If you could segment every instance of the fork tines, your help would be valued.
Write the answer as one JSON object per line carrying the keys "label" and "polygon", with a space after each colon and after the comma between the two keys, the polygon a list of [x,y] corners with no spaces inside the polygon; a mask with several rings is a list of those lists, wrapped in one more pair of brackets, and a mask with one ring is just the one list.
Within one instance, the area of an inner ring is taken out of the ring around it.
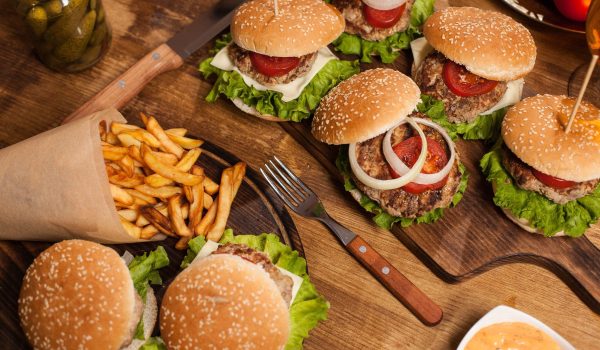
{"label": "fork tines", "polygon": [[281,161],[275,156],[264,165],[264,167],[259,169],[261,173],[270,186],[275,192],[286,204],[292,208],[297,207],[304,202],[307,198],[313,194],[311,190]]}

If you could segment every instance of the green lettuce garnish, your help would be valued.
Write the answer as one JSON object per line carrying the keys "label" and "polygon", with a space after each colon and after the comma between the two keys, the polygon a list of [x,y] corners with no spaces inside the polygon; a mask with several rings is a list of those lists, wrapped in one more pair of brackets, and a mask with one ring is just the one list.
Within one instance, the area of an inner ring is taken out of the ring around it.
{"label": "green lettuce garnish", "polygon": [[383,63],[391,63],[400,55],[400,51],[409,47],[411,41],[421,36],[420,28],[426,20],[434,11],[434,6],[435,0],[416,0],[410,10],[410,23],[407,29],[403,32],[396,33],[380,41],[372,41],[366,40],[357,35],[342,33],[333,43],[334,47],[343,54],[356,55],[360,56],[360,62],[371,63],[371,56],[379,55]]}
{"label": "green lettuce garnish", "polygon": [[[305,259],[299,256],[298,252],[293,250],[288,246],[282,243],[276,235],[264,233],[260,235],[234,235],[232,229],[227,229],[219,242],[222,244],[229,243],[244,244],[258,251],[267,253],[273,264],[303,278],[303,282],[291,306],[290,311],[291,330],[289,339],[285,347],[286,350],[302,349],[303,340],[308,337],[309,331],[315,327],[319,321],[326,320],[329,304],[316,290],[308,277]],[[190,240],[187,255],[182,263],[182,268],[187,267],[197,255],[206,242],[202,235]]]}
{"label": "green lettuce garnish", "polygon": [[[128,266],[133,283],[136,290],[141,299],[145,302],[148,288],[150,284],[159,285],[163,283],[158,270],[159,269],[168,265],[169,263],[169,259],[165,250],[162,246],[158,246],[158,248],[148,254],[147,253],[137,256],[130,262]],[[144,340],[144,330],[143,317],[141,317],[136,328],[134,338]]]}
{"label": "green lettuce garnish", "polygon": [[[289,120],[297,122],[309,117],[329,90],[342,81],[359,72],[359,61],[350,62],[335,59],[328,62],[313,78],[297,99],[286,102],[282,100],[282,94],[271,90],[261,91],[247,85],[240,74],[234,71],[224,71],[211,65],[213,57],[209,57],[200,63],[199,70],[206,79],[213,75],[217,77],[216,81],[206,98],[207,102],[215,102],[221,93],[231,100],[239,98],[247,105],[256,108],[260,113],[279,117],[284,120]],[[231,40],[232,35],[228,34],[216,41],[213,52],[217,52],[227,45]]]}
{"label": "green lettuce garnish", "polygon": [[484,155],[479,163],[487,180],[495,184],[496,188],[493,202],[500,207],[509,211],[517,217],[527,220],[529,225],[543,232],[545,236],[550,237],[561,231],[569,236],[576,237],[583,235],[585,230],[600,219],[600,185],[591,193],[584,197],[562,204],[557,204],[539,193],[522,189],[514,184],[511,176],[502,164],[501,142],[498,142],[490,152]]}
{"label": "green lettuce garnish", "polygon": [[[376,202],[363,193],[359,191],[351,176],[351,170],[348,155],[348,146],[344,145],[340,147],[338,156],[336,160],[336,165],[344,179],[344,189],[349,192],[358,191],[361,195],[359,203],[365,210],[376,215],[371,219],[380,227],[390,230],[394,224],[400,222],[402,227],[408,227],[416,223],[433,223],[443,216],[444,208],[437,208],[432,210],[417,218],[405,218],[394,216],[384,211],[382,207]],[[461,200],[467,187],[468,175],[465,166],[459,163],[459,170],[461,174],[461,178],[457,193],[453,196],[450,207],[455,207]]]}
{"label": "green lettuce garnish", "polygon": [[453,139],[459,136],[466,140],[488,140],[493,141],[497,139],[500,134],[501,124],[508,107],[503,108],[489,114],[483,115],[479,115],[474,121],[467,123],[451,123],[447,118],[443,102],[427,95],[421,95],[421,102],[417,108],[419,112],[426,113],[432,120],[446,129],[449,134]]}
{"label": "green lettuce garnish", "polygon": [[145,344],[144,344],[138,349],[141,350],[167,350],[167,348],[163,341],[160,337],[152,337],[147,340]]}

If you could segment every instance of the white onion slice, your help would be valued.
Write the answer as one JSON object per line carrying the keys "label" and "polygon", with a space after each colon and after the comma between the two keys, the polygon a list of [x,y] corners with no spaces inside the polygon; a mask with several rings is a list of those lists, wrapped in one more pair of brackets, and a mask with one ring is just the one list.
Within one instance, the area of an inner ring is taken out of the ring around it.
{"label": "white onion slice", "polygon": [[127,265],[134,259],[134,257],[130,252],[126,250],[121,257]]}
{"label": "white onion slice", "polygon": [[[447,143],[451,153],[448,161],[444,167],[438,173],[428,174],[419,173],[412,182],[425,185],[437,183],[446,177],[452,168],[456,158],[455,145],[445,129],[434,122],[421,118],[411,118],[416,122],[436,129],[444,138]],[[383,141],[383,152],[386,159],[394,171],[400,175],[403,175],[407,173],[411,170],[396,154],[393,150],[391,143],[391,135],[393,132],[394,128],[387,133]],[[402,121],[398,126],[404,124]]]}
{"label": "white onion slice", "polygon": [[356,143],[350,144],[349,147],[349,159],[351,168],[354,174],[360,182],[372,188],[380,190],[389,190],[399,188],[413,181],[413,180],[420,172],[425,163],[427,152],[427,144],[425,136],[423,132],[416,122],[412,118],[408,117],[403,122],[408,122],[418,133],[421,139],[423,147],[419,156],[413,167],[405,174],[397,179],[385,180],[376,179],[368,175],[358,164],[356,152]]}
{"label": "white onion slice", "polygon": [[363,0],[364,3],[370,7],[371,7],[378,10],[390,10],[398,7],[402,5],[407,1],[405,0]]}

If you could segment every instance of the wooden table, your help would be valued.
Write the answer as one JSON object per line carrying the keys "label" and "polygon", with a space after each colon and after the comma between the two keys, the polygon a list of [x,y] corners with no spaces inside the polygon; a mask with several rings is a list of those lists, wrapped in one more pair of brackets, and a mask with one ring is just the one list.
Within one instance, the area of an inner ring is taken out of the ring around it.
{"label": "wooden table", "polygon": [[[500,304],[514,306],[538,318],[561,333],[578,349],[598,349],[600,342],[600,316],[589,310],[563,282],[543,268],[526,264],[513,264],[497,268],[480,276],[456,285],[449,285],[439,279],[389,232],[376,227],[318,162],[314,159],[279,126],[248,117],[224,100],[211,105],[202,100],[211,86],[197,74],[197,63],[207,55],[207,47],[187,59],[184,68],[160,76],[149,84],[122,112],[127,118],[136,118],[138,111],[155,114],[166,127],[186,126],[193,133],[232,152],[256,168],[274,153],[287,162],[321,196],[331,215],[361,235],[437,302],[445,312],[444,322],[433,328],[423,326],[352,258],[345,251],[321,224],[294,216],[303,242],[312,278],[318,289],[331,303],[329,319],[312,332],[305,344],[307,349],[446,349],[455,347],[471,325],[490,309]],[[191,20],[193,16],[211,6],[214,1],[104,0],[114,39],[108,55],[92,69],[78,74],[61,74],[50,71],[37,61],[23,35],[25,28],[13,10],[12,0],[0,0],[3,10],[0,26],[0,148],[18,142],[58,125],[61,120],[150,50],[166,40]],[[538,58],[535,71],[526,78],[527,83],[545,87],[544,93],[566,94],[568,77],[576,67],[588,60],[584,37],[543,26],[513,12],[499,1],[455,0],[451,5],[470,5],[502,11],[525,23],[533,33],[538,46]]]}

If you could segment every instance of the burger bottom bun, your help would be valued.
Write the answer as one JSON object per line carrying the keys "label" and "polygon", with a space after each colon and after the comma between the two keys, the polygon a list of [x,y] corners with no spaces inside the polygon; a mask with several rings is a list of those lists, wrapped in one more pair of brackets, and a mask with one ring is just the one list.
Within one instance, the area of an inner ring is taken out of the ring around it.
{"label": "burger bottom bun", "polygon": [[150,286],[147,290],[146,298],[142,315],[144,328],[144,340],[138,339],[133,339],[131,343],[120,350],[136,350],[140,348],[152,334],[157,320],[158,311],[157,302],[153,289]]}
{"label": "burger bottom bun", "polygon": [[[513,222],[526,231],[531,233],[544,235],[543,231],[537,229],[529,225],[528,219],[520,218],[516,217],[512,212],[505,208],[501,208],[505,215]],[[565,235],[564,231],[561,231],[550,237],[559,237]],[[496,183],[493,181],[492,186],[494,194],[496,193]]]}
{"label": "burger bottom bun", "polygon": [[256,108],[246,105],[241,99],[237,98],[236,98],[232,100],[232,101],[235,106],[241,110],[246,113],[267,121],[276,122],[285,122],[286,120],[276,117],[272,115],[261,114]]}

